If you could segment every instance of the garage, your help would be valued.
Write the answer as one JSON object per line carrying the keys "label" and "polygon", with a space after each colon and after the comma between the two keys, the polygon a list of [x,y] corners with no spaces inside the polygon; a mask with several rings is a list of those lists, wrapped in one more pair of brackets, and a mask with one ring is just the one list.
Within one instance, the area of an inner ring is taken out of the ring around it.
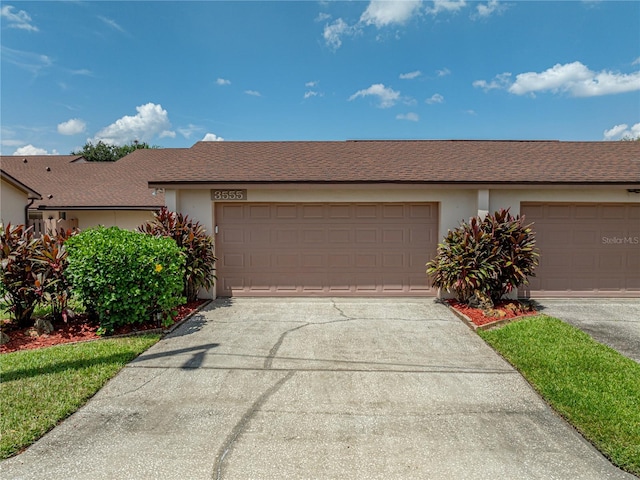
{"label": "garage", "polygon": [[525,214],[527,223],[533,222],[540,254],[540,262],[535,278],[530,279],[529,291],[524,294],[533,297],[572,296],[635,297],[640,296],[640,204],[608,203],[522,203],[521,214]]}
{"label": "garage", "polygon": [[249,203],[215,203],[217,274],[217,296],[235,296],[434,296],[437,292],[428,285],[425,263],[435,255],[438,238],[438,203]]}

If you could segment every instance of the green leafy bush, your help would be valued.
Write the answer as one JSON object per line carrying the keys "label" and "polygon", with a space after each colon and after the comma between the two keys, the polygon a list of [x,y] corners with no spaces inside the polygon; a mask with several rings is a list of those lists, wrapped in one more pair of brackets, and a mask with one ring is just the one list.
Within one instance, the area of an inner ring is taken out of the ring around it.
{"label": "green leafy bush", "polygon": [[431,276],[433,285],[454,292],[458,301],[467,302],[474,297],[482,303],[491,305],[499,300],[506,294],[528,282],[528,277],[534,276],[534,271],[538,263],[538,254],[535,248],[535,235],[530,225],[524,224],[524,217],[513,217],[507,209],[499,211],[482,219],[474,216],[469,223],[463,222],[457,229],[450,231],[439,246],[436,258],[427,263],[427,273]]}
{"label": "green leafy bush", "polygon": [[139,323],[161,316],[164,320],[174,315],[176,307],[185,301],[181,295],[185,260],[184,255],[173,240],[150,236],[113,227],[107,228],[99,227],[90,229],[70,238],[67,242],[68,258],[67,276],[75,293],[83,302],[89,312],[97,315],[103,332],[110,333],[115,326]]}
{"label": "green leafy bush", "polygon": [[185,215],[169,211],[165,206],[160,211],[154,214],[155,219],[138,227],[138,231],[155,236],[172,238],[185,252],[186,260],[183,295],[190,301],[196,300],[199,288],[210,289],[213,285],[215,278],[215,262],[213,238],[207,235],[205,229],[199,222],[195,222]]}

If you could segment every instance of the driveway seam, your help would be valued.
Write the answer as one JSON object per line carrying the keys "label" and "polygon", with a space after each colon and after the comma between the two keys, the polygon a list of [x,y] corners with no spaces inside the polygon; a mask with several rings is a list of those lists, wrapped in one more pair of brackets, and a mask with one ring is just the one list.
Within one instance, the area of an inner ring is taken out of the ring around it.
{"label": "driveway seam", "polygon": [[309,323],[305,323],[287,330],[281,334],[279,338],[270,350],[264,362],[263,367],[265,369],[270,369],[274,358],[276,354],[283,342],[286,336],[290,333],[297,330],[309,325]]}
{"label": "driveway seam", "polygon": [[236,441],[244,431],[248,424],[258,411],[269,399],[275,393],[289,380],[295,375],[295,371],[289,371],[288,374],[279,380],[262,394],[256,400],[243,415],[233,428],[220,449],[214,463],[214,478],[218,480],[222,479],[224,463],[226,457],[233,447]]}

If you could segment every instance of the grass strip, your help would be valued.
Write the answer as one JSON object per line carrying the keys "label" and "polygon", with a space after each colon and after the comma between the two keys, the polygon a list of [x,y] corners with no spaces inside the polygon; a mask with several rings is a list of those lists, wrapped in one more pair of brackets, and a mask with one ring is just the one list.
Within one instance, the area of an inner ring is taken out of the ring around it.
{"label": "grass strip", "polygon": [[597,342],[580,330],[558,319],[540,314],[496,329],[478,332],[480,336],[507,359],[532,385],[553,408],[580,431],[583,435],[617,466],[636,475],[640,475],[640,364]]}
{"label": "grass strip", "polygon": [[126,364],[159,340],[160,335],[139,335],[141,336],[112,339],[15,352],[0,355],[0,433],[0,460],[9,457],[30,445],[65,418],[77,410]]}

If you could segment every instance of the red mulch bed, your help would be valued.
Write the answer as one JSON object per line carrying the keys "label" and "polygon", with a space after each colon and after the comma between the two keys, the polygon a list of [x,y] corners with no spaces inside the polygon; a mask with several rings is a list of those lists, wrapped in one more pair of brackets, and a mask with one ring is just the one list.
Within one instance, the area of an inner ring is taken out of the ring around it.
{"label": "red mulch bed", "polygon": [[538,313],[531,307],[518,301],[508,300],[497,303],[494,307],[495,316],[488,316],[479,308],[473,308],[466,305],[455,300],[446,300],[450,306],[459,312],[465,315],[471,320],[473,324],[479,327],[503,320],[516,318],[522,316],[532,315]]}
{"label": "red mulch bed", "polygon": [[[76,315],[74,319],[70,319],[67,323],[61,321],[54,323],[54,332],[38,336],[33,328],[21,329],[12,329],[10,324],[3,330],[12,339],[7,343],[0,346],[0,353],[8,353],[20,350],[35,349],[61,344],[105,338],[96,333],[99,327],[97,322],[88,320],[86,315]],[[112,335],[124,335],[158,329],[159,325],[155,322],[150,321],[145,323],[133,325],[128,325],[116,328]],[[179,322],[203,304],[207,300],[197,300],[178,307],[178,314],[175,318],[173,324]]]}

